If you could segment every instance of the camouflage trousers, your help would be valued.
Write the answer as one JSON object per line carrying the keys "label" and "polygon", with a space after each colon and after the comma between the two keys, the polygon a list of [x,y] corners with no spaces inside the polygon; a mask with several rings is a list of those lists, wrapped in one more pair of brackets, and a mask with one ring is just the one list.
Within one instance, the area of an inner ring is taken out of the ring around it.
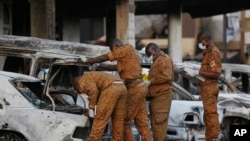
{"label": "camouflage trousers", "polygon": [[167,133],[168,121],[169,113],[171,105],[172,97],[172,93],[170,92],[164,92],[161,94],[158,93],[158,96],[150,99],[150,109],[151,125],[153,136],[153,140],[156,141],[167,141],[167,136],[166,138]]}
{"label": "camouflage trousers", "polygon": [[210,84],[208,85],[202,86],[201,89],[202,102],[203,102],[204,113],[203,117],[206,129],[205,135],[206,137],[206,141],[211,141],[213,137],[214,138],[217,138],[220,132],[220,127],[218,118],[217,107],[217,102],[218,94],[219,90],[217,84]]}
{"label": "camouflage trousers", "polygon": [[97,111],[95,116],[94,119],[91,131],[90,136],[91,141],[102,141],[102,136],[104,132],[106,126],[111,116],[112,118],[112,141],[123,141],[124,126],[125,112],[125,104],[126,100],[127,92],[126,88],[124,84],[117,84],[113,83],[112,85],[102,91],[98,100],[97,107]]}
{"label": "camouflage trousers", "polygon": [[141,140],[144,141],[151,141],[151,137],[149,124],[148,115],[146,104],[146,96],[148,92],[148,88],[141,80],[137,82],[134,82],[126,87],[128,92],[127,94],[126,109],[126,114],[124,130],[124,140],[127,141],[135,141],[135,138],[132,132],[131,125],[134,120],[134,122],[136,127],[141,136]]}

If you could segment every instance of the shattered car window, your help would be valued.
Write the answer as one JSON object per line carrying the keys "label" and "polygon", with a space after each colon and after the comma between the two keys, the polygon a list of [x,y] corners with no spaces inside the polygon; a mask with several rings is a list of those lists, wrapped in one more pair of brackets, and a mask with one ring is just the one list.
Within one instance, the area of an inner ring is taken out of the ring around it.
{"label": "shattered car window", "polygon": [[38,98],[29,88],[25,87],[18,87],[17,89],[22,93],[24,97],[34,104],[35,106],[39,107],[40,103],[40,99],[38,99]]}
{"label": "shattered car window", "polygon": [[40,84],[42,83],[36,82],[15,82],[15,85],[18,91],[29,101],[34,105],[39,108],[41,103],[43,102],[41,101],[43,100],[39,99],[38,95],[35,95],[41,93],[42,90],[44,86],[42,85]]}
{"label": "shattered car window", "polygon": [[56,95],[52,95],[53,100],[58,104],[61,105],[75,105],[75,101],[74,101],[73,97],[67,94],[54,94]]}

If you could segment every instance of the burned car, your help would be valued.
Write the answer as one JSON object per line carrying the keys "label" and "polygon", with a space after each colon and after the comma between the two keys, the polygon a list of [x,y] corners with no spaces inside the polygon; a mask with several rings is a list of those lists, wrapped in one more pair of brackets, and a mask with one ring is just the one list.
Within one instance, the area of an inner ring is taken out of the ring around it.
{"label": "burned car", "polygon": [[108,52],[109,48],[105,46],[94,45],[81,43],[72,42],[64,41],[58,41],[38,38],[32,37],[19,36],[7,35],[0,35],[0,70],[20,73],[29,75],[37,77],[40,71],[46,71],[46,69],[53,59],[62,58],[70,60],[72,58],[79,57],[77,58],[86,57],[84,58],[94,57]]}
{"label": "burned car", "polygon": [[48,141],[63,140],[77,140],[81,141],[88,138],[89,129],[90,125],[88,117],[83,115],[84,109],[77,105],[73,105],[63,106],[56,104],[55,109],[56,110],[52,110],[52,104],[46,100],[42,98],[42,92],[45,86],[43,82],[36,78],[29,76],[21,74],[9,72],[0,71],[0,120],[1,127],[0,132],[0,141],[15,140],[25,141],[32,140],[44,140]]}
{"label": "burned car", "polygon": [[[88,102],[87,95],[82,94],[80,95],[73,90],[71,82],[73,77],[81,75],[85,71],[89,71],[91,66],[84,64],[81,60],[82,57],[92,57],[106,52],[110,49],[102,46],[99,46],[69,42],[54,41],[30,37],[11,36],[1,35],[0,38],[0,55],[1,59],[0,66],[3,74],[1,74],[7,78],[1,77],[0,81],[7,81],[2,83],[1,87],[9,88],[0,93],[1,99],[1,120],[2,128],[0,134],[0,140],[10,140],[12,139],[25,141],[26,140],[46,140],[50,141],[61,140],[89,140],[89,132],[90,132],[93,119],[89,118],[83,114],[88,111]],[[103,136],[103,140],[111,140],[110,126],[107,127]],[[9,109],[9,105],[15,106]],[[14,108],[13,112],[8,112]],[[11,85],[13,90],[11,90]]]}
{"label": "burned car", "polygon": [[[171,107],[167,134],[168,140],[178,140],[197,141],[201,141],[205,140],[205,128],[203,118],[203,107],[199,91],[195,85],[200,81],[204,81],[199,76],[191,77],[188,72],[182,71],[182,68],[189,67],[187,68],[198,70],[200,66],[199,63],[188,62],[181,63],[175,64],[175,71],[179,76],[177,80],[173,84],[173,88],[174,98]],[[223,64],[223,72],[218,84],[220,90],[218,98],[218,106],[219,122],[221,126],[221,132],[223,136],[221,140],[224,141],[229,141],[229,133],[230,125],[245,125],[250,123],[249,110],[250,112],[250,95],[239,90],[233,81],[237,79],[233,76],[234,72],[247,74],[248,77],[250,73],[250,66],[246,65],[232,64]],[[227,76],[226,78],[223,76]]]}

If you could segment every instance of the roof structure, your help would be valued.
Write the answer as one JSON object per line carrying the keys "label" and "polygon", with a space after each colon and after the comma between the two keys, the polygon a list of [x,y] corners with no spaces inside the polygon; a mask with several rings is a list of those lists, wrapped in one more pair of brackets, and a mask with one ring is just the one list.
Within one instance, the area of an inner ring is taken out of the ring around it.
{"label": "roof structure", "polygon": [[[182,12],[190,14],[192,18],[205,17],[233,12],[250,9],[250,0],[134,0],[135,4],[135,15],[160,14],[167,14],[169,9],[174,9],[181,4],[182,6]],[[94,16],[105,16],[109,10],[110,11],[115,10],[115,4],[124,1],[122,0],[108,0],[102,1],[98,0],[94,0],[86,2],[81,0],[76,0],[73,2],[69,2],[64,0],[57,1],[56,6],[59,9],[64,9],[57,11],[56,15],[73,15],[78,14],[82,17],[91,15]],[[67,5],[67,11],[66,9],[62,6]]]}
{"label": "roof structure", "polygon": [[192,18],[205,17],[211,16],[228,13],[244,10],[250,9],[250,1],[248,0],[208,0],[210,1],[202,0],[135,0],[136,10],[135,14],[139,15],[152,14],[166,14],[170,8],[174,9],[176,5],[177,7],[179,3],[181,3],[183,12],[185,13],[189,13],[190,14]]}

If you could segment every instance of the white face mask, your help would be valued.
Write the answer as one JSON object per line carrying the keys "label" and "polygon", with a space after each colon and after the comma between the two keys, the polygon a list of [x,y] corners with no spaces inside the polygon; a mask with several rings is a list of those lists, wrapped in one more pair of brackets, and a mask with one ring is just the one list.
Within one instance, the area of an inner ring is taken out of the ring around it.
{"label": "white face mask", "polygon": [[198,45],[200,49],[204,50],[205,48],[206,50],[206,46],[201,43],[198,44]]}
{"label": "white face mask", "polygon": [[152,51],[152,54],[149,58],[151,62],[153,62],[153,58],[155,53],[156,52]]}
{"label": "white face mask", "polygon": [[150,61],[153,62],[153,56],[152,54],[149,58]]}

